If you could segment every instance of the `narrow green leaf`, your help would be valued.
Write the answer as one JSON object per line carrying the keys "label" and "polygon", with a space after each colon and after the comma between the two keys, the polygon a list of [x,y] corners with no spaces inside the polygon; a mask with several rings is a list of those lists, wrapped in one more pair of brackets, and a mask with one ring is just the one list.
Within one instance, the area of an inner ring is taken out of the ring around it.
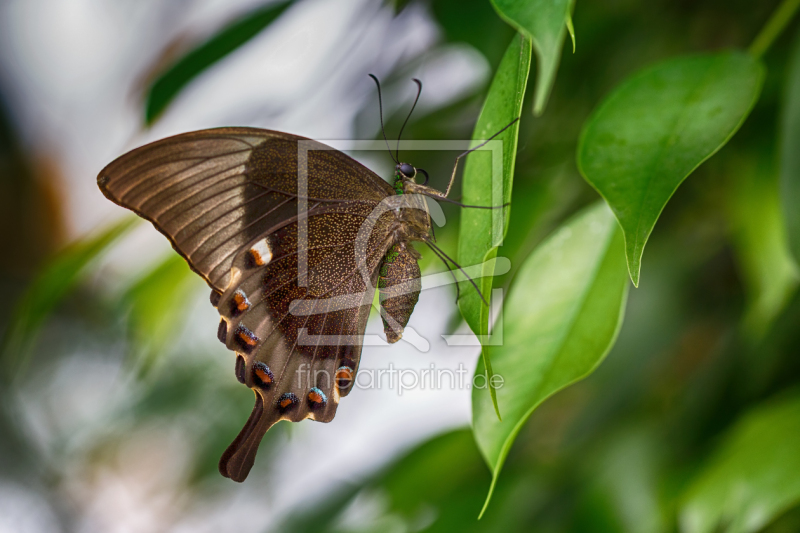
{"label": "narrow green leaf", "polygon": [[772,15],[751,44],[748,50],[749,54],[756,58],[760,58],[780,35],[791,21],[800,6],[800,0],[783,0],[780,5],[776,8]]}
{"label": "narrow green leaf", "polygon": [[800,405],[800,394],[795,394],[760,406],[739,420],[711,456],[685,493],[680,510],[681,531],[688,533],[701,533],[723,531],[730,533],[742,533],[759,531],[785,511],[800,503]]}
{"label": "narrow green leaf", "polygon": [[[480,140],[487,139],[520,116],[530,66],[531,50],[530,40],[516,34],[509,46],[497,70],[473,134],[473,139]],[[519,123],[517,122],[495,138],[502,142],[502,163],[501,172],[496,172],[499,161],[494,159],[495,154],[484,151],[477,151],[467,156],[463,179],[463,202],[468,205],[497,206],[510,202],[517,146]],[[483,263],[497,256],[497,247],[501,244],[506,232],[510,210],[506,208],[493,210],[479,209],[462,209],[461,214],[458,253],[458,261],[464,267]],[[462,283],[459,305],[462,314],[474,333],[480,336],[487,336],[489,332],[489,309],[469,283]],[[491,296],[492,278],[490,272],[478,282],[481,292],[488,301]],[[485,365],[491,373],[491,365],[484,350]],[[490,394],[497,410],[493,391],[490,387]]]}
{"label": "narrow green leaf", "polygon": [[476,388],[472,395],[474,434],[480,450],[493,472],[492,485],[484,507],[485,511],[506,457],[518,433],[535,408],[554,393],[591,373],[603,359],[613,344],[622,322],[628,286],[623,255],[623,238],[614,217],[604,204],[600,203],[584,211],[564,225],[539,246],[519,270],[504,306],[503,345],[489,348],[498,380],[502,376],[503,386],[497,389],[498,401],[502,403],[505,416],[503,421],[497,421],[487,395]]}
{"label": "narrow green leaf", "polygon": [[384,5],[391,5],[394,11],[395,16],[399,14],[407,7],[411,0],[384,0]]}
{"label": "narrow green leaf", "polygon": [[532,41],[537,58],[537,75],[534,102],[534,114],[539,115],[543,112],[553,85],[568,24],[573,38],[573,52],[574,50],[574,33],[571,29],[571,0],[492,0],[492,4],[501,18]]}
{"label": "narrow green leaf", "polygon": [[37,276],[19,300],[3,342],[0,358],[3,362],[4,372],[9,379],[13,378],[23,365],[30,348],[36,339],[39,329],[53,310],[78,282],[86,267],[106,251],[138,221],[138,217],[127,217],[99,234],[74,242],[63,250],[48,263]]}
{"label": "narrow green leaf", "polygon": [[280,16],[291,2],[286,1],[268,5],[254,11],[231,23],[205,42],[189,52],[156,79],[148,90],[145,107],[145,120],[148,125],[152,124],[181,90],[196,77],[211,66],[249,41]]}
{"label": "narrow green leaf", "polygon": [[778,182],[770,164],[762,168],[747,168],[743,162],[738,167],[744,167],[745,172],[738,172],[732,179],[733,183],[728,192],[728,212],[737,259],[741,270],[747,294],[747,308],[744,320],[745,329],[750,336],[758,338],[764,335],[773,321],[788,302],[798,284],[798,270],[788,250],[785,229],[781,215]]}
{"label": "narrow green leaf", "polygon": [[576,43],[575,32],[571,12],[568,12],[566,19],[566,26],[571,39],[572,45],[572,51],[574,55],[576,48]]}
{"label": "narrow green leaf", "polygon": [[679,185],[691,172],[723,146],[743,123],[758,97],[765,71],[760,63],[748,55],[736,52],[684,57],[668,61],[633,76],[616,89],[599,107],[585,125],[578,148],[578,165],[583,176],[605,198],[617,217],[624,232],[628,267],[633,284],[638,286],[643,249],[662,210]]}
{"label": "narrow green leaf", "polygon": [[193,290],[202,284],[201,280],[192,272],[183,258],[176,254],[169,254],[168,258],[138,280],[122,295],[123,305],[130,308],[129,320],[139,359],[139,367],[142,373],[149,371],[155,362],[156,357],[164,353],[174,342],[176,333],[181,326],[185,308]]}
{"label": "narrow green leaf", "polygon": [[781,197],[783,201],[783,215],[785,220],[789,246],[795,260],[800,264],[800,207],[800,150],[800,94],[800,31],[795,40],[789,62],[786,88],[781,116],[780,179]]}

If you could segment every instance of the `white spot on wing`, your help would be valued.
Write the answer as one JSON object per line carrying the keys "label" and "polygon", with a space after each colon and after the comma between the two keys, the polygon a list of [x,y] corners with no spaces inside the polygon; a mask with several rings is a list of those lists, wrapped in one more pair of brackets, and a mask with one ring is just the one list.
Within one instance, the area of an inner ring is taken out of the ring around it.
{"label": "white spot on wing", "polygon": [[250,253],[256,265],[261,266],[268,264],[272,258],[272,252],[267,238],[264,238],[256,243],[250,250]]}

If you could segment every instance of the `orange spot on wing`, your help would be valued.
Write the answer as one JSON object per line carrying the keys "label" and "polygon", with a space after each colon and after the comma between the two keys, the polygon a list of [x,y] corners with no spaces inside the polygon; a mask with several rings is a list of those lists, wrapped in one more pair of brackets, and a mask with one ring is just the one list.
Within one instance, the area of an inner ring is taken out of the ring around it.
{"label": "orange spot on wing", "polygon": [[252,260],[253,263],[258,266],[263,266],[265,263],[260,253],[255,249],[250,249],[249,252],[251,256]]}
{"label": "orange spot on wing", "polygon": [[245,294],[238,289],[233,296],[233,300],[236,306],[239,311],[244,311],[250,308],[250,303]]}
{"label": "orange spot on wing", "polygon": [[343,365],[342,367],[338,368],[335,374],[335,379],[337,384],[339,388],[344,388],[349,387],[352,383],[354,375],[352,369]]}
{"label": "orange spot on wing", "polygon": [[240,326],[237,330],[237,334],[238,338],[242,341],[248,346],[253,347],[257,345],[258,339],[255,335],[246,328],[244,326]]}
{"label": "orange spot on wing", "polygon": [[261,368],[256,368],[255,373],[256,375],[263,383],[267,384],[272,383],[272,376],[263,369]]}

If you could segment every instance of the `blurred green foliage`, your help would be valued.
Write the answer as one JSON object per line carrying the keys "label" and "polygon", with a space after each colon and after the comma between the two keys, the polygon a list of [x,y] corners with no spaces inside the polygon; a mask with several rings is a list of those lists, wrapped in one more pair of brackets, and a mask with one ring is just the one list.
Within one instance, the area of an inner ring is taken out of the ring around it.
{"label": "blurred green foliage", "polygon": [[165,353],[174,342],[176,334],[184,322],[183,313],[190,296],[203,286],[203,282],[192,272],[183,258],[176,254],[167,258],[131,284],[122,295],[120,304],[123,310],[129,312],[130,330],[136,338],[132,341],[140,352],[136,355],[142,372],[147,372],[157,361],[158,357]]}
{"label": "blurred green foliage", "polygon": [[[491,287],[508,289],[505,323],[508,345],[487,350],[508,380],[497,400],[504,422],[498,421],[486,390],[474,391],[474,428],[439,434],[365,479],[330,491],[330,498],[287,518],[284,531],[531,531],[544,532],[797,531],[800,526],[798,385],[800,381],[800,298],[798,294],[798,139],[800,48],[795,0],[756,3],[744,0],[581,0],[573,9],[564,1],[551,21],[538,19],[535,0],[477,2],[472,10],[453,0],[430,0],[429,7],[445,42],[467,43],[485,55],[495,74],[492,85],[425,116],[414,117],[408,130],[413,138],[484,138],[520,115],[519,127],[509,131],[504,196],[512,202],[503,246],[492,240],[469,251],[511,258],[512,273],[483,282],[484,295]],[[114,413],[132,430],[156,423],[178,427],[192,444],[186,491],[222,490],[215,463],[248,406],[215,376],[222,370],[199,354],[197,360],[164,353],[165,339],[181,330],[174,306],[191,284],[185,266],[172,257],[135,281],[103,320],[97,320],[97,300],[83,307],[66,298],[73,288],[81,296],[82,273],[126,229],[127,222],[69,248],[28,279],[26,292],[4,286],[4,297],[21,296],[14,319],[3,315],[5,347],[33,343],[39,329],[66,323],[79,332],[101,326],[131,330],[123,350],[145,357],[168,356],[172,372],[137,375],[138,400]],[[192,79],[268,26],[288,4],[269,4],[201,43],[155,79],[144,111],[149,124]],[[18,424],[13,395],[36,377],[25,374],[2,392],[3,463],[18,463],[16,476],[38,475],[41,490],[57,501],[58,460],[39,468],[32,435]],[[514,76],[506,76],[508,42],[521,43],[515,29],[533,38],[537,75],[533,77],[537,116],[525,112],[524,92],[530,62],[516,56]],[[482,199],[488,184],[476,153],[465,164],[463,200]],[[451,154],[419,153],[420,165],[431,173],[433,185],[444,189],[452,163]],[[621,232],[639,242],[627,254],[632,278],[637,281],[640,265],[647,273],[638,289],[630,291],[625,321],[619,329],[626,291]],[[452,222],[437,235],[443,248],[473,246],[486,232],[460,232]],[[0,154],[14,154],[9,176],[30,173],[13,135],[2,135]],[[609,202],[622,228],[596,207],[597,193],[580,175],[575,155],[587,179]],[[468,322],[480,332],[489,323],[479,307],[461,306]],[[63,346],[33,358],[53,365],[70,354]],[[571,19],[576,33],[576,54],[564,40]],[[285,436],[273,429],[263,445],[269,450]],[[574,241],[566,251],[553,243],[568,231]],[[491,483],[494,495],[481,520],[476,520]],[[122,437],[111,435],[96,444],[98,454]],[[592,240],[590,215],[605,237]],[[403,117],[390,116],[386,128],[395,131]],[[458,208],[444,205],[449,220],[459,216]],[[15,361],[25,351],[5,349]],[[4,255],[3,271],[10,271],[12,260]],[[20,193],[20,202],[36,202]]]}
{"label": "blurred green foliage", "polygon": [[797,207],[800,203],[800,182],[797,178],[800,173],[800,152],[797,148],[800,144],[800,34],[795,40],[789,59],[786,80],[786,84],[780,118],[781,129],[780,134],[780,170],[781,194],[783,209],[789,240],[790,248],[796,261],[800,261],[800,211]]}
{"label": "blurred green foliage", "polygon": [[800,502],[800,455],[796,449],[800,439],[800,396],[796,392],[787,397],[768,402],[745,414],[722,440],[686,492],[685,500],[680,505],[680,521],[682,530],[691,533],[709,533],[717,530],[722,523],[728,531],[739,533],[760,530],[774,518]]}
{"label": "blurred green foliage", "polygon": [[3,365],[2,377],[4,381],[11,381],[21,371],[31,347],[35,342],[38,331],[53,310],[78,283],[81,276],[86,274],[87,268],[133,227],[138,221],[137,217],[129,216],[96,235],[74,243],[59,252],[57,256],[46,264],[20,297],[15,310],[7,326],[0,349],[0,361]]}
{"label": "blurred green foliage", "polygon": [[232,22],[206,41],[186,53],[178,60],[153,80],[147,91],[145,98],[145,122],[149,125],[153,123],[185,86],[189,84],[192,80],[229,54],[242,46],[274,21],[292,4],[290,0],[266,5]]}

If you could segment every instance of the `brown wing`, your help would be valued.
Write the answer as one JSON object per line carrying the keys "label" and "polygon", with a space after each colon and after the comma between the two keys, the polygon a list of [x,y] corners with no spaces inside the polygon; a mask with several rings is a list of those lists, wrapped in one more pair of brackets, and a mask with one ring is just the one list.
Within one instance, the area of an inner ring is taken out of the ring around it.
{"label": "brown wing", "polygon": [[380,263],[391,242],[388,227],[391,214],[369,218],[375,207],[394,190],[376,175],[344,154],[307,139],[273,131],[245,128],[223,128],[182,134],[138,148],[111,163],[99,174],[98,183],[105,196],[151,221],[213,289],[212,298],[222,317],[217,337],[236,353],[236,377],[255,391],[256,404],[246,425],[222,457],[220,473],[237,481],[244,480],[252,466],[261,437],[278,419],[332,421],[339,398],[349,392],[357,370],[363,333],[369,313]]}
{"label": "brown wing", "polygon": [[[308,152],[307,162],[309,206],[352,201],[376,204],[393,192],[391,187],[368,169],[343,153],[309,139],[284,133],[253,128],[218,128],[187,133],[158,141],[130,151],[105,167],[98,176],[98,185],[107,198],[152,222],[168,239],[194,270],[206,280],[212,288],[221,291],[227,288],[233,256],[247,243],[286,224],[296,221],[298,210],[297,200],[298,150],[305,146],[318,149]],[[309,208],[309,217],[315,213]]]}

